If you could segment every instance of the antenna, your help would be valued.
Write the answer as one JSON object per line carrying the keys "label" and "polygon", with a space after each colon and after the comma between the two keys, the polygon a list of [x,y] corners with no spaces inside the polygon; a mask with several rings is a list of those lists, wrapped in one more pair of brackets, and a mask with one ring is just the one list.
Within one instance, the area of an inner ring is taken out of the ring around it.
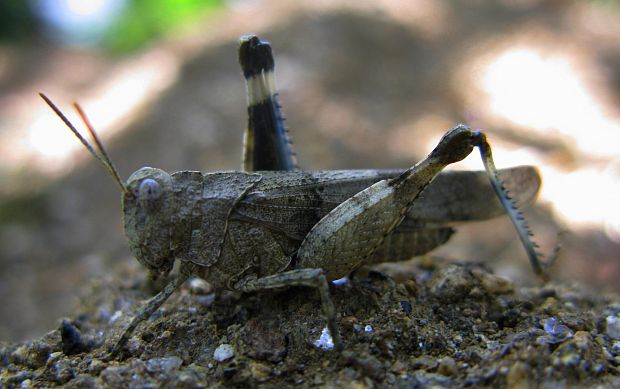
{"label": "antenna", "polygon": [[98,154],[93,147],[89,143],[79,132],[75,127],[53,102],[43,93],[39,93],[40,96],[57,115],[65,124],[69,129],[80,141],[86,148],[105,168],[124,193],[130,193],[130,192],[126,185],[122,181],[118,172],[108,155],[100,140],[90,122],[81,107],[76,103],[73,104],[95,142],[95,143],[99,152]]}

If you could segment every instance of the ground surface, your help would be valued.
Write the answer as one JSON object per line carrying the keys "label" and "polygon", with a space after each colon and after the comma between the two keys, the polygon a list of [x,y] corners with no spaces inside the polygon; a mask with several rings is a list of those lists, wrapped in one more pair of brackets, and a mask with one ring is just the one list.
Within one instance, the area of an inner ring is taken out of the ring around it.
{"label": "ground surface", "polygon": [[0,385],[7,387],[53,386],[82,387],[153,387],[159,386],[192,387],[344,387],[457,387],[468,386],[524,388],[539,384],[543,387],[590,386],[601,384],[611,387],[620,385],[620,318],[620,300],[591,294],[576,287],[549,284],[543,287],[523,288],[474,264],[451,264],[445,261],[424,259],[410,263],[407,271],[395,275],[398,280],[377,271],[361,271],[344,284],[331,288],[340,315],[340,325],[346,348],[345,356],[316,347],[325,323],[319,311],[318,294],[303,288],[249,295],[212,294],[207,284],[191,280],[145,323],[140,326],[121,356],[111,362],[104,359],[106,342],[116,337],[141,299],[148,297],[143,278],[137,275],[124,277],[124,281],[111,277],[94,282],[76,311],[55,330],[36,340],[17,344],[4,344],[0,349]]}
{"label": "ground surface", "polygon": [[[575,166],[586,166],[589,160],[565,150],[580,143],[566,140],[561,147],[530,128],[506,126],[484,119],[492,110],[477,100],[475,112],[462,100],[476,74],[460,75],[465,60],[483,57],[480,51],[498,54],[494,47],[533,47],[546,59],[547,46],[569,50],[577,44],[579,54],[595,61],[606,71],[596,76],[619,96],[620,44],[616,43],[620,33],[602,34],[609,25],[580,19],[588,2],[526,1],[416,1],[401,9],[403,2],[358,0],[337,2],[249,1],[256,6],[222,15],[220,22],[206,21],[191,38],[155,46],[148,55],[117,61],[94,52],[72,51],[38,45],[0,50],[0,72],[4,63],[13,64],[0,77],[0,134],[26,129],[6,111],[24,101],[23,114],[31,117],[40,111],[52,121],[44,130],[54,138],[66,131],[36,94],[43,90],[69,113],[73,99],[83,103],[96,128],[103,130],[106,118],[125,106],[106,105],[100,114],[88,105],[99,93],[125,85],[119,80],[130,62],[139,72],[128,80],[141,80],[141,71],[149,64],[167,64],[173,57],[179,64],[175,81],[134,114],[132,122],[116,135],[102,137],[123,178],[143,166],[155,166],[170,172],[181,170],[211,171],[240,169],[242,135],[246,121],[245,89],[236,57],[238,36],[254,32],[273,43],[281,101],[302,168],[306,169],[405,168],[423,158],[446,130],[460,121],[487,130],[499,168],[514,165],[500,161],[509,148],[533,150],[543,162],[527,159],[518,162],[544,166],[561,165],[569,174]],[[118,189],[83,148],[76,151],[73,171],[55,180],[22,167],[15,172],[15,180],[6,179],[4,151],[0,177],[0,336],[5,342],[33,339],[55,327],[59,317],[72,314],[76,295],[90,280],[108,274],[120,262],[131,262],[123,230]],[[458,232],[438,253],[457,259],[483,261],[521,285],[531,275],[510,221],[503,217],[476,225],[458,226]],[[578,230],[567,224],[572,233],[566,241],[556,278],[589,282],[592,287],[618,290],[620,244],[612,242],[601,230]],[[558,229],[548,211],[536,205],[525,212],[543,252],[549,252]],[[152,69],[154,79],[166,78],[166,65],[161,69]],[[617,200],[599,206],[612,215]],[[5,195],[22,187],[31,188],[30,192]],[[475,170],[483,168],[479,160],[472,156]],[[597,203],[584,195],[582,205]],[[543,187],[549,187],[549,177],[543,173]],[[606,191],[592,185],[592,194]],[[610,12],[600,12],[606,16],[617,22]],[[189,55],[181,48],[193,46]],[[589,182],[578,177],[569,182]],[[571,193],[556,196],[560,200]]]}

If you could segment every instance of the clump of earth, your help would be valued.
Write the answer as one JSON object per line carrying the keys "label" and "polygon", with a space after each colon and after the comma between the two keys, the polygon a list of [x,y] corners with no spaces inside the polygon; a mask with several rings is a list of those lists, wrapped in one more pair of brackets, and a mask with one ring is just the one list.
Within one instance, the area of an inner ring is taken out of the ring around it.
{"label": "clump of earth", "polygon": [[524,388],[539,385],[546,387],[587,386],[620,386],[620,300],[568,285],[549,283],[535,287],[521,287],[478,264],[456,264],[441,260],[418,259],[409,262],[407,276],[388,275],[376,270],[360,270],[330,289],[339,313],[340,331],[345,344],[344,354],[335,352],[320,309],[320,300],[317,291],[301,287],[255,294],[217,293],[199,279],[189,281],[147,321],[141,324],[119,356],[106,359],[108,349],[143,301],[152,294],[141,272],[118,273],[93,282],[72,316],[59,321],[59,327],[35,340],[0,346],[0,386],[7,387],[63,386],[70,387],[290,387],[459,387],[463,386]]}

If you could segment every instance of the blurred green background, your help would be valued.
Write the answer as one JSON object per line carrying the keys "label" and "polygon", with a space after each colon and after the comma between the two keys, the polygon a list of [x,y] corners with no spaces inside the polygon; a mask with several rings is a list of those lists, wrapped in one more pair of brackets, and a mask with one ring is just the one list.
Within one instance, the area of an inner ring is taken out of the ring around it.
{"label": "blurred green background", "polygon": [[109,54],[126,54],[139,49],[149,42],[172,35],[183,25],[190,24],[209,16],[224,6],[224,0],[166,0],[138,1],[122,0],[88,1],[32,0],[30,1],[7,1],[0,3],[0,38],[7,43],[24,42],[42,37],[55,39],[59,44],[86,44],[102,48]]}

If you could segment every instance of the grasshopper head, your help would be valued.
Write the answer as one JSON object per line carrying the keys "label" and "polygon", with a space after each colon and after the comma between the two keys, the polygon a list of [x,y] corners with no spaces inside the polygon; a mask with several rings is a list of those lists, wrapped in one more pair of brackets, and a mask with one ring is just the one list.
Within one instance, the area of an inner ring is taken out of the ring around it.
{"label": "grasshopper head", "polygon": [[140,263],[147,268],[152,276],[166,275],[172,268],[174,261],[171,248],[171,228],[174,203],[172,189],[172,180],[169,174],[162,170],[149,167],[143,167],[131,175],[125,184],[128,190],[123,193],[123,208],[125,232],[129,242],[130,249]]}
{"label": "grasshopper head", "polygon": [[41,97],[60,118],[85,147],[104,167],[119,186],[123,194],[123,208],[125,229],[131,251],[142,265],[148,268],[151,276],[155,277],[168,274],[174,263],[171,247],[171,229],[174,203],[172,189],[172,180],[169,174],[161,170],[147,167],[141,169],[132,174],[126,183],[123,183],[118,172],[107,153],[95,131],[80,106],[76,102],[74,105],[95,142],[96,150],[81,134],[53,102],[45,94],[40,93]]}
{"label": "grasshopper head", "polygon": [[40,92],[41,97],[60,118],[91,154],[101,163],[118,185],[123,193],[123,208],[125,229],[131,251],[142,265],[148,268],[151,276],[155,277],[168,274],[174,263],[171,246],[171,229],[174,203],[172,189],[172,180],[169,174],[159,169],[144,167],[132,174],[126,183],[123,183],[117,170],[108,155],[100,140],[81,107],[76,102],[74,105],[95,142],[96,149],[90,144],[52,101]]}

